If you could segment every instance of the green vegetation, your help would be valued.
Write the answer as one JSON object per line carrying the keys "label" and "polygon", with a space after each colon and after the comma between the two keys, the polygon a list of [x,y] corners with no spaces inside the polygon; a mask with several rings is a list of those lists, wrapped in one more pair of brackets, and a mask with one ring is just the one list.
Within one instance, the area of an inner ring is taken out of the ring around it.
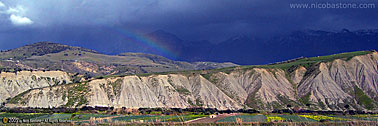
{"label": "green vegetation", "polygon": [[63,98],[64,99],[68,99],[67,103],[63,106],[65,107],[78,107],[80,106],[88,103],[88,101],[86,97],[89,91],[89,89],[88,82],[83,82],[75,85],[70,86],[64,93]]}
{"label": "green vegetation", "polygon": [[325,109],[326,107],[326,106],[319,98],[318,101],[318,105],[321,109]]}
{"label": "green vegetation", "polygon": [[249,107],[256,109],[262,109],[264,108],[264,104],[259,97],[256,97],[256,92],[249,94],[248,96],[245,104]]}
{"label": "green vegetation", "polygon": [[108,81],[108,85],[110,85],[112,87],[114,95],[117,97],[119,97],[119,96],[121,93],[122,87],[123,79],[120,78],[115,81],[113,82]]}
{"label": "green vegetation", "polygon": [[264,104],[259,97],[255,96],[257,95],[257,92],[261,87],[263,85],[259,84],[261,85],[257,85],[256,89],[252,92],[249,94],[248,95],[246,100],[245,103],[247,106],[255,109],[262,109],[264,108]]}
{"label": "green vegetation", "polygon": [[359,115],[343,116],[335,116],[335,117],[348,119],[351,120],[367,121],[378,121],[378,114],[374,114],[370,115]]}
{"label": "green vegetation", "polygon": [[82,78],[76,75],[70,77],[72,82],[75,83],[80,83],[80,82]]}
{"label": "green vegetation", "polygon": [[272,73],[275,79],[277,79],[276,69],[267,69],[268,72]]}
{"label": "green vegetation", "polygon": [[203,106],[203,101],[199,98],[197,98],[196,101],[195,101],[197,106]]}
{"label": "green vegetation", "polygon": [[332,61],[336,59],[349,60],[355,56],[364,55],[372,53],[372,51],[358,51],[354,52],[350,52],[337,54],[332,55],[315,57],[298,59],[289,61],[286,61],[279,63],[267,65],[259,65],[239,66],[220,68],[216,69],[206,70],[207,74],[202,74],[200,73],[204,71],[202,70],[190,70],[182,71],[162,72],[152,73],[138,74],[138,76],[147,76],[156,75],[177,74],[190,74],[188,73],[196,74],[200,74],[205,78],[209,80],[210,80],[211,74],[214,73],[223,72],[228,74],[235,70],[236,69],[245,70],[255,68],[266,68],[277,69],[281,69],[287,72],[291,68],[299,66],[304,66],[302,67],[308,68],[311,66],[321,62],[328,62]]}
{"label": "green vegetation", "polygon": [[25,94],[27,94],[32,90],[28,90],[24,92],[23,92],[12,98],[8,100],[8,103],[12,104],[16,104],[20,103],[20,100],[22,104],[27,104],[25,103],[26,101],[24,98]]}
{"label": "green vegetation", "polygon": [[68,114],[64,113],[55,113],[53,114],[49,114],[41,116],[34,118],[32,119],[57,119],[66,120],[71,119],[71,118],[73,114],[70,114],[66,113]]}
{"label": "green vegetation", "polygon": [[182,122],[195,119],[198,118],[204,117],[207,115],[194,115],[190,114],[188,115],[142,115],[128,116],[124,116],[113,118],[114,122],[115,120],[118,121],[131,122],[135,121],[136,122],[140,122],[142,119],[144,123],[145,122]]}
{"label": "green vegetation", "polygon": [[88,120],[92,117],[98,118],[109,117],[113,116],[115,115],[101,114],[94,114],[90,113],[86,114],[87,113],[76,113],[72,114],[70,119],[74,120],[75,121]]}
{"label": "green vegetation", "polygon": [[361,90],[358,86],[354,86],[355,96],[356,100],[360,103],[358,104],[362,104],[365,108],[371,110],[369,109],[373,109],[376,105],[375,102],[364,93],[362,89]]}
{"label": "green vegetation", "polygon": [[311,104],[310,99],[311,93],[310,92],[308,93],[304,96],[299,99],[299,103],[300,102],[306,105],[309,104]]}
{"label": "green vegetation", "polygon": [[11,58],[16,59],[24,59],[33,56],[40,56],[45,54],[54,53],[60,52],[67,49],[71,49],[69,48],[71,47],[63,45],[54,43],[44,42],[39,42],[41,43],[36,43],[29,45],[25,46],[15,49],[0,53],[3,55],[0,55],[0,59],[7,59]]}
{"label": "green vegetation", "polygon": [[357,52],[352,52],[336,54],[332,55],[315,57],[309,58],[305,58],[292,61],[275,64],[269,65],[263,65],[257,66],[255,67],[266,68],[277,68],[285,70],[287,70],[292,67],[295,66],[302,66],[307,68],[317,63],[324,62],[328,62],[332,61],[336,59],[349,60],[355,56],[364,55],[371,53],[371,51],[355,51]]}
{"label": "green vegetation", "polygon": [[147,120],[151,118],[155,117],[157,116],[151,115],[137,115],[133,116],[125,116],[113,118],[113,120],[120,121],[131,122],[133,120]]}
{"label": "green vegetation", "polygon": [[290,99],[286,96],[282,95],[277,95],[278,100],[282,103],[284,104],[279,106],[281,106],[284,107],[288,105],[295,106],[299,106],[299,104],[295,101]]}
{"label": "green vegetation", "polygon": [[[0,117],[7,117],[9,118],[14,117],[20,119],[43,120],[49,119],[50,120],[69,120],[73,121],[73,123],[81,125],[88,125],[92,118],[97,120],[91,120],[97,125],[123,125],[128,124],[132,125],[137,122],[140,125],[161,125],[168,124],[165,122],[181,122],[176,124],[182,125],[182,121],[183,122],[200,118],[209,116],[202,114],[186,113],[178,114],[162,115],[160,112],[156,115],[147,114],[149,115],[121,115],[101,114],[97,114],[76,112],[76,113],[10,113],[0,113]],[[252,114],[240,113],[236,115],[229,115],[224,118],[222,118],[215,123],[209,122],[203,122],[194,125],[202,125],[202,123],[210,124],[219,125],[225,124],[236,125],[236,123],[244,123],[251,126],[251,123],[257,122],[261,125],[304,125],[308,124],[317,125],[333,125],[332,123],[338,122],[338,125],[346,125],[350,122],[349,124],[356,124],[354,125],[365,124],[362,122],[374,122],[370,124],[376,125],[376,121],[378,120],[378,114],[354,115],[329,115],[307,114],[262,114],[258,113]],[[158,124],[161,122],[163,124]]]}
{"label": "green vegetation", "polygon": [[107,94],[108,99],[114,100],[115,97],[119,97],[121,93],[122,89],[123,80],[122,78],[118,78],[118,79],[113,82],[113,81],[108,80],[106,84],[104,83],[103,83],[99,85],[101,89],[103,89]]}
{"label": "green vegetation", "polygon": [[190,95],[191,92],[187,89],[181,86],[179,86],[175,88],[178,93],[186,95]]}
{"label": "green vegetation", "polygon": [[266,116],[262,115],[254,115],[248,114],[244,114],[242,115],[230,116],[217,121],[218,122],[236,122],[237,118],[241,119],[243,123],[244,122],[266,122],[267,119]]}
{"label": "green vegetation", "polygon": [[202,74],[200,75],[211,82],[210,80],[211,74]]}
{"label": "green vegetation", "polygon": [[191,99],[189,97],[187,101],[191,106],[195,106],[195,105]]}
{"label": "green vegetation", "polygon": [[202,76],[209,81],[214,84],[216,84],[218,82],[218,78],[216,76],[212,76],[212,74],[210,73],[208,74],[201,74],[201,76]]}
{"label": "green vegetation", "polygon": [[47,115],[49,114],[46,113],[0,113],[0,117],[14,117],[20,119],[30,119],[40,117]]}
{"label": "green vegetation", "polygon": [[174,84],[170,77],[168,79],[168,83],[173,87],[174,87],[176,91],[180,94],[186,95],[190,95],[191,93],[189,90],[182,86],[178,86]]}

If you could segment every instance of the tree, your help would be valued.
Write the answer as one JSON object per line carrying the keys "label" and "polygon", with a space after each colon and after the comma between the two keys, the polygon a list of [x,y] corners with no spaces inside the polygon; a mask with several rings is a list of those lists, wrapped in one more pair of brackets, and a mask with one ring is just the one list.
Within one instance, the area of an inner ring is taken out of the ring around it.
{"label": "tree", "polygon": [[343,107],[347,110],[348,110],[350,106],[348,104]]}
{"label": "tree", "polygon": [[293,106],[289,104],[288,103],[287,108],[291,108]]}
{"label": "tree", "polygon": [[312,105],[310,104],[306,104],[307,107],[310,107]]}

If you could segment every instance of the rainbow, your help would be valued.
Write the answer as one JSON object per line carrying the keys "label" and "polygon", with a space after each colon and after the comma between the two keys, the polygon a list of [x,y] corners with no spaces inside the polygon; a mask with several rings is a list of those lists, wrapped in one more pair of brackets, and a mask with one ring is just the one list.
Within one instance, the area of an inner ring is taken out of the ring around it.
{"label": "rainbow", "polygon": [[160,45],[156,42],[149,38],[143,35],[127,30],[124,28],[118,26],[112,29],[115,29],[124,39],[133,41],[141,45],[139,46],[147,47],[147,48],[157,52],[161,54],[158,55],[162,55],[167,57],[170,58],[176,59],[178,56],[178,54],[161,45]]}

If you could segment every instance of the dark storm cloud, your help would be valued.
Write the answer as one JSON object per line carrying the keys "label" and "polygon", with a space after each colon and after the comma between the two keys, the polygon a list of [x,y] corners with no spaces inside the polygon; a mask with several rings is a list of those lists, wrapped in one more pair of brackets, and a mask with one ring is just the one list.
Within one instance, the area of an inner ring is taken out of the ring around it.
{"label": "dark storm cloud", "polygon": [[[377,22],[378,18],[378,3],[373,0],[358,1],[354,0],[270,0],[163,0],[159,1],[155,0],[80,0],[60,1],[42,0],[29,1],[31,0],[0,0],[5,6],[0,8],[0,49],[6,49],[13,48],[28,43],[39,41],[54,41],[64,43],[76,44],[93,45],[97,43],[103,43],[123,40],[113,29],[121,26],[129,31],[138,32],[142,34],[156,30],[161,29],[171,32],[186,40],[202,40],[221,41],[231,36],[239,34],[245,34],[250,36],[261,37],[290,32],[294,30],[308,29],[331,30],[339,30],[343,28],[355,29],[378,28]],[[321,3],[319,2],[368,3],[373,3],[377,4],[376,9],[294,9],[290,8],[289,4],[302,3]],[[11,15],[19,17],[12,20],[10,19]],[[26,18],[33,22],[27,22],[27,20],[21,20]]]}

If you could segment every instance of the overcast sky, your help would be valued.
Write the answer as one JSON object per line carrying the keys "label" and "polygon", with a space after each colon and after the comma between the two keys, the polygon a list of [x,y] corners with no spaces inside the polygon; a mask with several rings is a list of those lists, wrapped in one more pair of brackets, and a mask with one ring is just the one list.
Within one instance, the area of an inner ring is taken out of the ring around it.
{"label": "overcast sky", "polygon": [[[87,45],[94,44],[105,41],[112,42],[112,36],[114,29],[121,28],[133,32],[142,34],[161,29],[172,33],[185,40],[209,40],[215,42],[220,41],[239,34],[244,34],[253,37],[261,37],[290,32],[296,30],[308,29],[338,31],[344,28],[353,30],[362,29],[378,29],[378,2],[374,0],[345,0],[228,0],[0,0],[0,49],[7,49],[17,47],[28,43],[32,43],[40,41],[52,41],[62,43],[74,43],[79,41]],[[377,4],[377,8],[371,9],[294,9],[290,8],[289,4],[294,3],[320,3],[327,2],[333,3],[337,2],[348,3],[372,3]]]}

